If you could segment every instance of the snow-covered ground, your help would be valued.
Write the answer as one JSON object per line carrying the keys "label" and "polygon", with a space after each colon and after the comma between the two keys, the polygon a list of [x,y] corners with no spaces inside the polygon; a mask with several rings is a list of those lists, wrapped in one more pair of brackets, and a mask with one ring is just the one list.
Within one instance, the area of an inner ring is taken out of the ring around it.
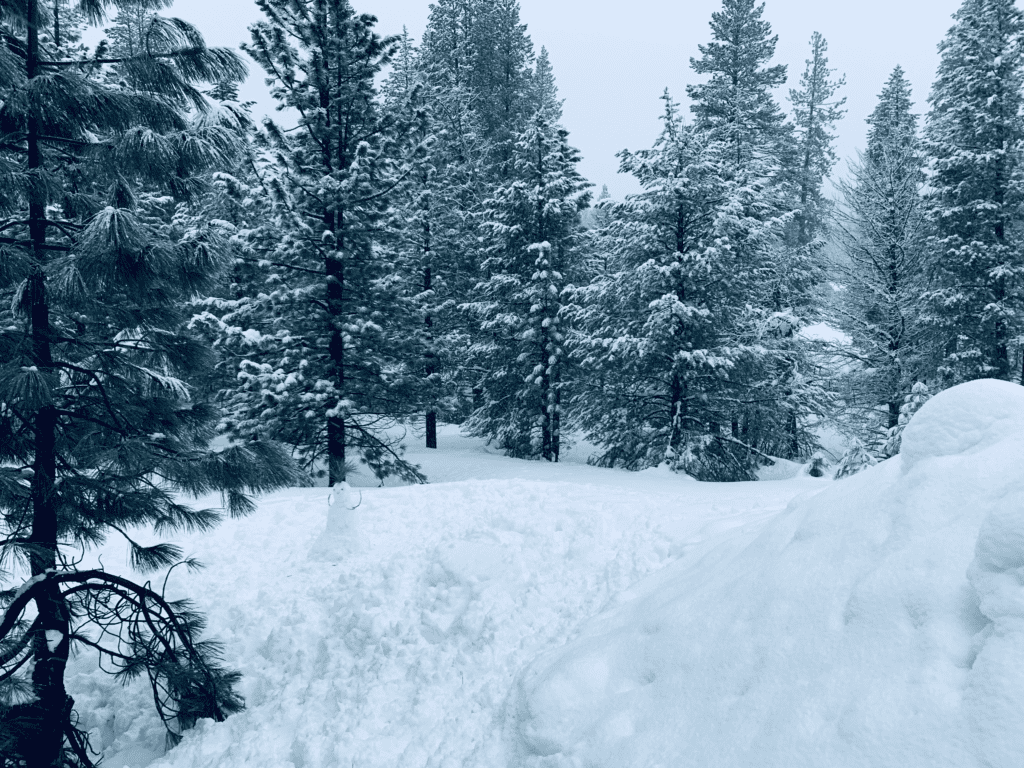
{"label": "snow-covered ground", "polygon": [[[186,551],[208,564],[204,572],[171,576],[170,596],[191,595],[210,618],[210,635],[224,642],[227,663],[242,671],[248,710],[220,724],[204,722],[164,756],[162,732],[143,684],[122,690],[98,672],[89,653],[76,660],[69,686],[108,768],[171,768],[526,767],[829,766],[1000,768],[1024,764],[1024,518],[1024,387],[978,381],[939,395],[922,408],[904,435],[904,455],[839,483],[800,475],[770,482],[707,485],[657,469],[635,474],[568,463],[555,466],[509,460],[448,429],[439,452],[410,451],[433,482],[428,487],[358,488],[336,498],[328,527],[328,488],[275,493],[248,519],[228,522],[211,535],[179,539]],[[112,542],[101,555],[111,571],[126,562],[123,549]],[[583,445],[568,458],[582,460]]]}

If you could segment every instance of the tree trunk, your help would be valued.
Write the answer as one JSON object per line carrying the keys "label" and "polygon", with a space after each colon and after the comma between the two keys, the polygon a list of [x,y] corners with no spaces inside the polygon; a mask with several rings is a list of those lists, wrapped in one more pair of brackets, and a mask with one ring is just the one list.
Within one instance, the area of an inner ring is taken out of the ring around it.
{"label": "tree trunk", "polygon": [[[433,346],[433,336],[432,331],[433,321],[432,316],[428,313],[425,318],[427,341],[429,346],[425,356],[426,360],[425,371],[428,380],[434,375],[436,357]],[[437,412],[432,408],[426,414],[426,448],[431,449],[437,449]],[[424,292],[432,290],[432,271],[430,265],[424,267]],[[424,248],[425,253],[429,255],[430,251],[429,240],[429,225],[426,225],[425,233],[428,239]]]}
{"label": "tree trunk", "polygon": [[679,453],[682,444],[683,418],[685,414],[685,386],[678,374],[674,372],[670,386],[670,416],[671,420],[669,442],[669,451],[672,455],[674,461],[678,462]]}
{"label": "tree trunk", "polygon": [[540,388],[540,416],[542,435],[541,455],[545,460],[552,461],[552,454],[551,410],[550,393],[550,367],[548,361],[549,351],[548,335],[542,328],[541,339],[541,362],[542,368]]}
{"label": "tree trunk", "polygon": [[[344,398],[346,383],[343,327],[344,317],[343,313],[344,265],[342,253],[339,249],[328,254],[326,262],[328,297],[327,304],[331,333],[329,345],[329,352],[333,366],[336,383],[340,397]],[[328,416],[327,431],[327,441],[329,485],[333,486],[346,480],[346,426],[343,413]]]}
{"label": "tree trunk", "polygon": [[[64,727],[69,715],[71,703],[64,686],[64,675],[69,653],[69,614],[58,585],[54,584],[45,590],[45,595],[37,600],[38,628],[32,640],[34,663],[32,683],[41,722],[38,741],[26,759],[27,768],[59,768],[63,762]],[[39,576],[57,567],[58,529],[56,482],[56,452],[58,417],[54,405],[44,405],[33,416],[34,458],[31,490],[32,512],[29,562],[32,576]],[[34,263],[29,279],[30,315],[33,364],[52,386],[54,379],[49,307],[46,289],[46,197],[42,184],[31,184],[29,195],[29,231]],[[27,40],[26,70],[29,80],[38,75],[39,47],[38,33],[39,21],[38,0],[26,0]],[[39,129],[34,110],[29,108],[27,131],[28,169],[30,175],[38,175],[43,167],[39,143]]]}

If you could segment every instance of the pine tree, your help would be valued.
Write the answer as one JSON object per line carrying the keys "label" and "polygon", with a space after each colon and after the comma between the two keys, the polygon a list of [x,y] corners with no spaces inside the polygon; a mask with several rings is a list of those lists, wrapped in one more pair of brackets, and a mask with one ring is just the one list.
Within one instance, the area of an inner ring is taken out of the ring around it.
{"label": "pine tree", "polygon": [[[588,185],[576,169],[580,154],[568,144],[568,133],[555,122],[557,110],[541,109],[518,139],[511,161],[511,180],[499,187],[486,205],[483,220],[491,241],[483,268],[489,276],[476,287],[469,309],[480,319],[481,332],[469,355],[484,374],[478,386],[483,402],[472,415],[468,425],[473,432],[495,441],[511,455],[557,461],[560,453],[564,352],[564,334],[561,329],[565,276],[576,256],[574,249],[579,227],[579,214],[589,203]],[[549,94],[548,104],[554,104],[554,94]]]}
{"label": "pine tree", "polygon": [[[745,343],[761,351],[731,374],[760,392],[759,406],[737,418],[757,427],[759,449],[794,460],[807,454],[814,442],[807,421],[823,409],[823,392],[810,377],[812,361],[798,332],[813,310],[813,289],[820,280],[821,267],[814,262],[809,244],[786,242],[786,230],[799,230],[799,184],[806,183],[809,196],[813,188],[813,172],[792,180],[799,147],[771,91],[786,81],[786,66],[770,64],[778,40],[763,17],[764,5],[749,0],[723,0],[722,9],[711,17],[712,42],[700,47],[702,58],[690,60],[695,73],[710,75],[706,83],[688,87],[696,127],[729,149],[721,155],[721,171],[729,184],[733,207],[724,210],[723,227],[728,227],[728,246],[736,253],[737,267],[743,271],[746,296],[735,306],[742,315],[736,327],[746,327]],[[813,159],[824,136],[811,129],[813,136],[803,135],[805,153]],[[828,68],[820,49],[817,76],[828,81]],[[821,115],[824,100],[815,109]]]}
{"label": "pine tree", "polygon": [[425,86],[424,100],[431,138],[427,161],[433,170],[432,223],[430,230],[433,292],[436,309],[431,330],[443,400],[438,405],[448,420],[463,421],[471,409],[469,397],[479,374],[467,368],[464,352],[474,337],[475,320],[458,309],[466,302],[479,278],[486,234],[481,230],[481,211],[494,186],[492,167],[492,143],[486,133],[472,79],[477,55],[475,26],[480,16],[480,0],[440,0],[432,6],[419,57],[419,64]]}
{"label": "pine tree", "polygon": [[488,142],[493,166],[492,172],[500,182],[506,180],[511,170],[507,166],[514,152],[513,146],[533,113],[531,101],[531,86],[534,58],[533,45],[520,18],[520,0],[477,0],[471,38],[473,61],[469,83],[472,91],[474,109],[479,117],[484,139]]}
{"label": "pine tree", "polygon": [[[846,397],[875,438],[898,423],[900,407],[916,379],[927,374],[928,336],[921,320],[923,309],[921,298],[925,288],[923,252],[927,233],[921,189],[924,183],[923,161],[917,130],[917,117],[912,111],[910,84],[899,66],[890,77],[870,118],[867,149],[852,169],[852,181],[839,185],[845,202],[837,231],[842,257],[835,264],[835,279],[843,288],[833,297],[832,322],[848,334],[852,342],[836,350],[848,361]],[[876,424],[878,409],[886,413],[883,424]]]}
{"label": "pine tree", "polygon": [[917,412],[932,396],[928,386],[922,382],[916,382],[910,392],[905,396],[904,401],[900,408],[899,422],[888,431],[888,438],[884,448],[884,455],[888,457],[895,456],[900,452],[902,443],[902,433],[913,417]]}
{"label": "pine tree", "polygon": [[431,4],[428,20],[422,43],[422,61],[425,75],[446,93],[453,94],[468,90],[475,58],[472,40],[476,17],[477,0],[439,0]]}
{"label": "pine tree", "polygon": [[231,51],[206,48],[197,30],[182,21],[152,16],[145,21],[150,47],[135,54],[117,44],[88,56],[76,41],[78,20],[97,21],[109,3],[87,2],[57,6],[59,17],[35,0],[17,7],[6,5],[0,23],[6,44],[0,49],[0,175],[0,265],[0,557],[18,573],[27,569],[29,581],[0,595],[5,611],[0,622],[0,743],[5,761],[34,768],[92,764],[86,737],[75,725],[74,703],[64,685],[65,668],[73,648],[92,648],[126,680],[145,674],[153,685],[154,700],[172,740],[202,717],[221,719],[242,707],[233,687],[238,675],[220,667],[216,646],[199,640],[203,620],[185,603],[170,603],[148,586],[99,570],[78,571],[76,553],[117,533],[128,540],[133,565],[141,571],[175,565],[183,554],[170,544],[142,546],[128,538],[132,527],[153,527],[158,531],[209,529],[221,518],[218,510],[195,510],[178,497],[221,490],[229,514],[242,515],[254,508],[247,494],[294,481],[286,455],[272,443],[237,444],[219,453],[208,448],[217,411],[189,384],[210,363],[207,349],[186,332],[188,299],[210,286],[224,260],[212,228],[182,226],[190,202],[203,190],[203,180],[235,150],[235,133],[212,117],[197,85],[243,78],[244,66]]}
{"label": "pine tree", "polygon": [[944,346],[940,371],[948,385],[979,377],[1011,378],[1011,341],[1019,326],[1021,274],[1024,267],[1020,221],[1022,133],[1021,116],[1024,81],[1024,17],[1012,0],[965,0],[940,47],[941,61],[929,101],[931,107],[925,124],[924,143],[930,164],[928,214],[935,231],[929,256],[931,315]]}
{"label": "pine tree", "polygon": [[765,367],[746,305],[756,288],[757,271],[748,264],[748,250],[732,247],[733,242],[749,245],[772,235],[756,217],[742,215],[749,202],[747,190],[727,178],[735,156],[731,142],[683,122],[677,106],[666,93],[662,133],[651,150],[621,153],[621,169],[637,178],[644,191],[608,208],[610,221],[595,243],[606,265],[589,284],[574,293],[572,352],[582,369],[578,390],[572,397],[572,413],[591,441],[604,448],[598,463],[636,470],[666,462],[675,468],[706,480],[752,479],[777,413],[753,383]]}
{"label": "pine tree", "polygon": [[712,42],[699,46],[701,58],[690,58],[690,64],[695,73],[710,76],[706,83],[687,86],[698,128],[710,131],[716,141],[722,141],[731,148],[729,171],[742,175],[751,170],[752,163],[768,154],[779,160],[780,144],[788,140],[784,114],[772,95],[772,90],[786,82],[786,65],[767,66],[774,55],[778,37],[771,35],[771,24],[763,19],[764,3],[756,4],[756,0],[723,0],[722,10],[714,13],[711,20]]}
{"label": "pine tree", "polygon": [[559,99],[553,69],[547,49],[543,45],[537,59],[530,84],[529,95],[531,108],[534,113],[543,112],[552,120],[560,122],[562,118],[562,108],[564,100]]}
{"label": "pine tree", "polygon": [[274,218],[252,233],[252,249],[262,257],[265,271],[263,290],[226,306],[225,325],[249,328],[257,342],[240,370],[241,389],[232,395],[233,417],[227,427],[235,435],[269,435],[295,446],[308,466],[325,459],[329,484],[343,483],[351,469],[351,450],[381,478],[391,474],[422,482],[423,476],[402,457],[400,439],[387,430],[395,421],[411,417],[419,408],[419,336],[414,330],[416,308],[388,250],[386,226],[391,194],[410,171],[409,162],[416,153],[395,132],[377,97],[375,78],[392,59],[399,41],[374,33],[375,17],[356,14],[348,0],[259,0],[266,19],[251,26],[252,44],[244,47],[268,74],[274,98],[300,115],[298,130],[288,134],[271,121],[265,121],[266,152],[259,167],[263,185],[274,202]]}
{"label": "pine tree", "polygon": [[810,246],[823,235],[829,207],[823,192],[824,181],[830,174],[837,160],[834,146],[836,125],[845,114],[845,98],[836,98],[837,91],[845,84],[845,78],[832,79],[835,70],[828,68],[827,42],[820,33],[814,32],[811,39],[811,58],[807,60],[799,89],[790,89],[790,100],[793,106],[794,115],[796,160],[798,164],[795,173],[795,188],[798,198],[798,212],[796,218],[795,246],[802,248]]}
{"label": "pine tree", "polygon": [[833,479],[840,480],[858,473],[876,464],[877,460],[871,455],[860,441],[855,439],[852,446],[843,457],[837,466],[833,474]]}
{"label": "pine tree", "polygon": [[446,295],[448,278],[455,265],[446,262],[444,229],[452,220],[451,210],[459,205],[445,182],[444,149],[435,135],[439,125],[432,108],[431,90],[419,63],[419,54],[404,31],[396,59],[384,86],[385,106],[395,123],[397,132],[408,135],[421,151],[410,172],[394,191],[394,213],[388,227],[393,232],[396,271],[407,276],[420,314],[424,381],[422,394],[425,404],[425,442],[427,448],[437,449],[438,410],[450,417],[452,412],[452,378],[446,375],[451,357],[448,353],[454,303]]}

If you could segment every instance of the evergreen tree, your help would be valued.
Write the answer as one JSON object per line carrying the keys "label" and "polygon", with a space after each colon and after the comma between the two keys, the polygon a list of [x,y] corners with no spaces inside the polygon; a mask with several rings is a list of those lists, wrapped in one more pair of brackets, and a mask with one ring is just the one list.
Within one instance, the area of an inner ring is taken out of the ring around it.
{"label": "evergreen tree", "polygon": [[425,84],[424,98],[431,140],[427,162],[433,170],[432,224],[430,229],[433,297],[436,306],[431,331],[443,396],[441,410],[449,420],[462,421],[470,412],[469,397],[479,375],[466,366],[464,351],[474,338],[476,319],[459,309],[469,298],[474,285],[479,281],[485,235],[481,228],[481,211],[493,188],[491,143],[484,126],[472,80],[477,55],[475,26],[480,16],[480,0],[440,0],[432,6],[418,60]]}
{"label": "evergreen tree", "polygon": [[786,82],[786,65],[767,66],[775,53],[778,37],[771,35],[771,24],[763,19],[764,3],[757,4],[755,0],[723,0],[722,10],[714,13],[711,20],[712,42],[699,46],[701,58],[690,58],[691,68],[699,75],[710,75],[706,83],[687,86],[698,128],[710,131],[714,139],[729,145],[731,153],[728,171],[742,175],[751,168],[752,163],[768,154],[778,163],[781,145],[788,139],[784,114],[772,95],[772,90]]}
{"label": "evergreen tree", "polygon": [[944,346],[940,371],[948,385],[979,377],[1011,378],[1011,340],[1019,327],[1020,283],[1024,261],[1020,216],[1022,135],[1021,114],[1024,80],[1024,56],[1022,52],[1023,15],[1012,0],[965,0],[940,47],[941,58],[924,132],[924,146],[930,162],[928,216],[935,229],[929,262],[931,314]]}
{"label": "evergreen tree", "polygon": [[209,529],[221,518],[218,510],[194,510],[178,497],[221,490],[230,515],[246,514],[254,508],[246,494],[294,481],[286,455],[270,442],[238,444],[220,452],[208,448],[217,411],[189,384],[209,362],[208,351],[185,331],[187,302],[215,278],[225,256],[211,228],[185,226],[189,203],[202,190],[203,180],[235,151],[235,133],[211,116],[198,84],[241,79],[246,70],[228,50],[206,48],[197,30],[182,21],[149,16],[144,27],[153,46],[133,53],[119,44],[88,57],[76,41],[78,20],[97,20],[112,3],[86,2],[56,6],[59,16],[36,0],[4,6],[0,24],[5,42],[0,51],[0,175],[0,427],[0,556],[15,572],[28,571],[29,581],[0,595],[0,746],[5,762],[37,768],[92,764],[86,737],[75,725],[74,703],[64,685],[65,666],[74,648],[91,648],[125,680],[145,674],[153,685],[154,700],[172,740],[202,717],[221,719],[242,706],[233,686],[238,676],[218,665],[216,646],[199,640],[203,620],[185,603],[170,603],[148,586],[98,570],[78,571],[76,553],[114,533],[128,538],[133,566],[143,571],[181,562],[183,553],[169,544],[142,546],[129,539],[130,529],[149,525],[159,531]]}
{"label": "evergreen tree", "polygon": [[[798,150],[803,149],[813,162],[825,137],[810,125],[801,137],[804,147],[795,144],[793,132],[771,91],[786,81],[786,66],[770,64],[778,40],[763,17],[764,5],[750,0],[723,0],[722,10],[711,16],[712,42],[700,47],[702,58],[690,60],[695,73],[710,75],[705,84],[688,86],[697,127],[729,150],[720,157],[722,175],[729,183],[733,208],[724,211],[731,220],[728,244],[736,253],[737,267],[743,270],[746,295],[736,306],[742,317],[739,322],[761,353],[748,358],[745,367],[730,374],[761,390],[760,404],[740,420],[757,424],[761,449],[793,460],[807,454],[813,443],[806,421],[822,409],[823,392],[809,377],[812,361],[798,332],[813,310],[813,290],[822,275],[809,243],[787,241],[786,232],[800,229],[799,188],[805,182],[809,200],[813,187],[813,170],[793,181],[792,167],[799,167]],[[819,48],[815,87],[825,88],[830,73]],[[814,111],[820,119],[826,101],[816,94]]]}
{"label": "evergreen tree", "polygon": [[473,62],[469,82],[473,97],[473,105],[490,148],[493,171],[501,182],[506,180],[511,170],[507,166],[514,152],[513,146],[532,115],[531,86],[534,58],[533,45],[520,18],[520,0],[476,0],[471,39]]}
{"label": "evergreen tree", "polygon": [[904,401],[900,408],[899,422],[888,431],[888,438],[884,450],[885,457],[894,456],[900,452],[902,443],[902,433],[913,417],[917,412],[932,396],[928,386],[922,382],[916,382],[910,392],[905,396]]}
{"label": "evergreen tree", "polygon": [[799,88],[789,90],[794,113],[796,160],[798,165],[795,171],[795,188],[798,198],[798,211],[796,219],[795,246],[807,248],[823,235],[828,214],[828,203],[823,194],[823,182],[830,174],[837,160],[834,146],[836,125],[845,114],[845,97],[837,99],[836,94],[845,83],[845,78],[833,79],[834,70],[828,67],[827,43],[820,33],[814,32],[811,39],[811,58],[807,60]]}
{"label": "evergreen tree", "polygon": [[[852,342],[837,349],[848,362],[847,403],[857,409],[875,440],[898,423],[900,407],[914,382],[926,373],[927,335],[921,319],[923,309],[921,297],[925,290],[923,253],[927,234],[921,190],[925,180],[917,130],[917,117],[912,111],[910,85],[899,66],[890,77],[870,118],[867,149],[852,170],[852,181],[840,185],[845,205],[839,218],[838,239],[842,255],[835,265],[836,279],[843,289],[834,296],[832,322],[848,334]],[[885,413],[882,425],[875,422],[879,408]]]}
{"label": "evergreen tree", "polygon": [[840,480],[858,473],[876,464],[877,460],[869,453],[861,442],[855,439],[852,446],[842,458],[833,474],[833,479]]}
{"label": "evergreen tree", "polygon": [[481,334],[469,353],[477,368],[485,372],[478,386],[483,401],[468,421],[471,431],[495,441],[511,455],[557,461],[560,453],[564,349],[561,312],[567,271],[571,268],[579,225],[579,214],[589,203],[586,183],[576,169],[580,154],[568,144],[568,133],[553,120],[558,110],[541,109],[517,141],[511,163],[512,176],[485,205],[484,224],[491,237],[484,269],[488,277],[477,286],[468,308],[480,319]]}
{"label": "evergreen tree", "polygon": [[551,120],[558,121],[562,120],[562,108],[564,101],[558,98],[557,87],[555,81],[553,68],[546,48],[542,47],[537,59],[530,86],[530,104],[534,113],[543,111]]}
{"label": "evergreen tree", "polygon": [[473,32],[477,15],[478,0],[438,0],[430,5],[430,12],[422,43],[422,64],[424,72],[443,92],[454,95],[468,90],[475,59],[473,43]]}
{"label": "evergreen tree", "polygon": [[610,221],[596,243],[608,266],[575,294],[573,352],[582,369],[578,391],[573,395],[572,412],[590,439],[605,450],[598,460],[601,465],[640,469],[667,461],[673,467],[706,480],[751,479],[781,415],[774,403],[760,394],[766,363],[746,304],[755,293],[758,271],[750,267],[747,247],[774,237],[772,228],[744,210],[759,211],[746,188],[728,178],[735,151],[729,139],[684,123],[667,92],[662,134],[651,150],[620,154],[622,171],[633,174],[644,190],[609,208]]}
{"label": "evergreen tree", "polygon": [[266,19],[251,26],[252,44],[244,47],[267,73],[274,99],[299,113],[298,131],[287,133],[268,120],[265,125],[266,154],[260,168],[264,186],[274,202],[274,218],[252,233],[252,249],[262,257],[266,276],[261,292],[226,305],[225,325],[247,328],[255,342],[252,354],[240,365],[240,390],[232,395],[233,418],[227,426],[234,435],[269,435],[295,446],[308,466],[324,458],[329,484],[343,483],[352,466],[347,460],[352,449],[381,478],[393,473],[420,482],[423,476],[402,458],[400,442],[387,428],[418,411],[420,336],[412,330],[417,310],[387,248],[386,222],[392,193],[409,171],[407,160],[412,159],[378,102],[375,78],[394,56],[398,41],[374,33],[375,17],[356,14],[348,0],[258,0]]}
{"label": "evergreen tree", "polygon": [[451,378],[444,376],[449,361],[447,353],[453,303],[446,299],[446,279],[451,269],[437,253],[438,243],[445,244],[443,229],[451,219],[450,210],[458,204],[451,196],[451,189],[441,183],[445,176],[441,161],[444,154],[435,134],[439,126],[431,108],[430,89],[419,66],[419,55],[405,31],[399,45],[398,54],[384,86],[385,104],[398,132],[408,135],[420,149],[420,158],[394,193],[394,213],[388,226],[395,237],[396,271],[408,276],[421,319],[425,412],[425,442],[427,448],[437,449],[438,410],[451,417]]}

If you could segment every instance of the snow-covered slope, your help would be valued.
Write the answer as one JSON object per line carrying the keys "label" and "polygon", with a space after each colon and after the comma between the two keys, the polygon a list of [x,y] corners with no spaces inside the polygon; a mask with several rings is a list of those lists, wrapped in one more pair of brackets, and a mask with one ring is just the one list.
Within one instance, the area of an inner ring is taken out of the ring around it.
{"label": "snow-covered slope", "polygon": [[1019,725],[1024,706],[1024,387],[983,380],[945,392],[924,406],[905,432],[902,456],[832,486],[812,498],[797,501],[762,530],[749,529],[725,542],[713,541],[640,585],[634,599],[592,621],[579,637],[539,658],[518,678],[505,734],[512,751],[509,763],[516,766],[829,767],[1009,768],[1024,765],[1024,736]]}
{"label": "snow-covered slope", "polygon": [[[635,474],[567,464],[555,467],[507,460],[469,439],[443,433],[441,451],[414,455],[437,485],[409,488],[361,488],[335,500],[333,533],[325,537],[328,489],[302,489],[268,496],[254,517],[225,524],[211,536],[181,539],[184,549],[209,564],[201,574],[174,573],[169,592],[191,595],[210,616],[210,633],[224,642],[227,663],[243,671],[248,710],[221,724],[203,723],[167,755],[143,685],[121,690],[97,672],[87,653],[76,664],[72,692],[108,768],[477,767],[483,768],[825,766],[1001,768],[1024,765],[1024,586],[1024,388],[978,381],[939,395],[921,410],[905,433],[903,456],[838,483],[801,476],[774,482],[706,485],[659,470]],[[124,563],[124,552],[112,543],[102,554],[108,569]]]}
{"label": "snow-covered slope", "polygon": [[[412,451],[435,484],[418,487],[353,489],[349,497],[350,514],[339,510],[341,535],[322,540],[328,514],[328,488],[297,489],[268,496],[251,518],[228,522],[206,537],[184,537],[179,543],[208,566],[197,575],[175,570],[168,589],[172,597],[190,595],[210,618],[210,635],[224,642],[227,663],[243,672],[247,711],[222,724],[204,723],[163,758],[163,735],[144,684],[124,690],[94,669],[95,659],[87,652],[77,662],[71,688],[86,726],[94,728],[93,746],[104,751],[107,768],[153,765],[163,768],[345,768],[504,765],[504,715],[516,675],[540,653],[562,646],[586,620],[609,606],[626,590],[708,539],[718,540],[763,526],[797,494],[825,489],[829,482],[805,478],[775,483],[705,484],[658,469],[635,474],[566,463],[558,466],[510,460],[449,428],[441,436],[441,452]],[[103,562],[112,570],[125,564],[124,549],[113,543],[102,552]]]}

